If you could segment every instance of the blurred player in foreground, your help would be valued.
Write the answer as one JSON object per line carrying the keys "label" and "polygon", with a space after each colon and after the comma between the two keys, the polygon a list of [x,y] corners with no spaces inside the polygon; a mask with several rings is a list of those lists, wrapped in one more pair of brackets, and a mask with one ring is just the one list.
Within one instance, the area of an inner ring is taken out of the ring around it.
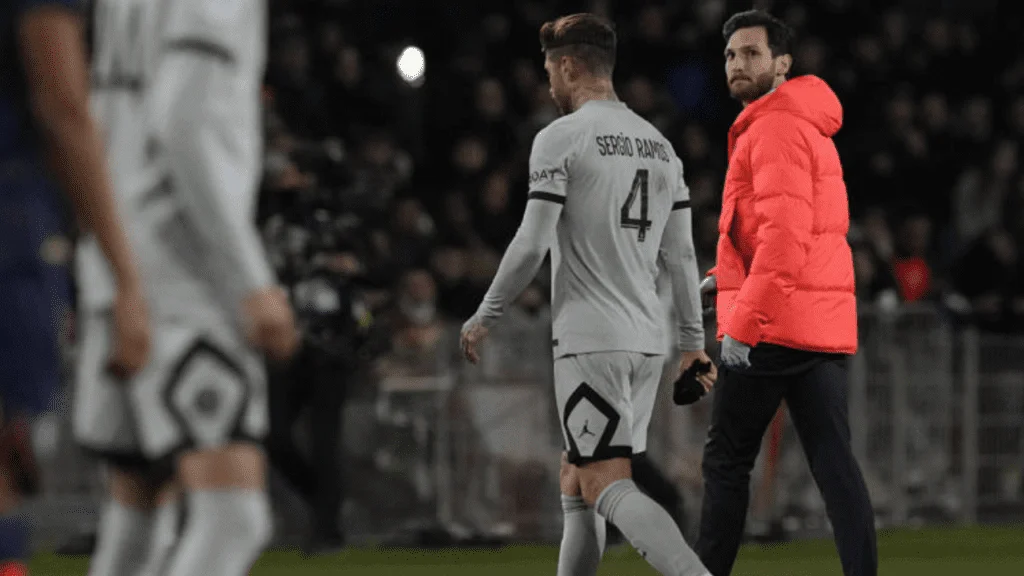
{"label": "blurred player in foreground", "polygon": [[87,71],[82,32],[82,19],[75,0],[7,0],[0,8],[0,574],[14,576],[28,573],[21,561],[30,552],[27,521],[17,513],[20,497],[37,489],[38,479],[29,438],[29,418],[47,409],[59,381],[59,363],[53,303],[64,298],[65,273],[41,259],[48,239],[60,232],[59,186],[71,197],[84,235],[96,242],[112,269],[111,345],[100,362],[103,369],[122,378],[136,373],[146,362],[149,346],[147,311],[137,270],[115,207],[99,137],[88,108]]}
{"label": "blurred player in foreground", "polygon": [[[652,566],[665,575],[704,576],[708,574],[668,513],[638,489],[631,478],[631,457],[645,452],[647,432],[663,364],[665,335],[661,327],[663,311],[655,287],[659,259],[671,274],[674,302],[680,314],[681,371],[697,361],[706,362],[696,262],[692,241],[689,199],[681,163],[670,144],[657,130],[618,100],[612,82],[617,37],[609,22],[590,14],[573,14],[545,24],[539,33],[553,98],[564,115],[537,134],[531,152],[529,201],[521,224],[478,311],[462,328],[462,349],[471,363],[478,360],[477,346],[537,272],[550,248],[552,254],[554,365],[556,396],[566,444],[560,479],[565,520],[558,575],[595,575],[604,546],[594,511],[617,527]],[[715,372],[700,377],[706,389],[713,385]]]}
{"label": "blurred player in foreground", "polygon": [[792,63],[792,32],[784,23],[761,11],[737,13],[724,24],[725,66],[731,95],[745,106],[728,133],[729,165],[720,218],[716,266],[711,272],[717,287],[717,311],[723,377],[717,386],[703,461],[705,487],[698,553],[715,576],[729,576],[737,554],[747,514],[750,476],[765,432],[784,399],[826,506],[846,576],[876,576],[877,556],[873,510],[863,477],[852,450],[848,414],[846,358],[857,351],[857,316],[851,251],[846,238],[849,226],[848,202],[840,160],[832,138],[842,124],[842,107],[836,95],[822,79],[810,75],[787,80]]}
{"label": "blurred player in foreground", "polygon": [[[92,575],[239,576],[247,573],[271,536],[271,512],[265,485],[266,462],[261,443],[268,426],[267,391],[261,351],[278,360],[290,357],[298,341],[294,319],[284,291],[277,286],[254,225],[255,197],[261,172],[260,88],[264,69],[267,12],[264,0],[100,0],[97,5],[93,105],[103,116],[119,204],[131,224],[129,235],[139,256],[145,290],[154,318],[152,359],[141,373],[127,382],[111,379],[98,363],[108,346],[110,280],[92,245],[83,242],[78,256],[84,341],[78,369],[74,430],[78,441],[110,462],[109,500],[105,506],[91,571]],[[175,514],[158,493],[170,478],[184,492],[188,513],[180,540],[171,547]]]}

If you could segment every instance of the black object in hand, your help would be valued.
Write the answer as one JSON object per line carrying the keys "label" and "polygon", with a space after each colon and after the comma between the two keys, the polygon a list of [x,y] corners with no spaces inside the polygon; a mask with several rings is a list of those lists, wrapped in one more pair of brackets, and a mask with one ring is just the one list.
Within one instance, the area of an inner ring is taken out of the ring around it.
{"label": "black object in hand", "polygon": [[679,406],[688,405],[694,403],[701,399],[707,392],[702,384],[698,382],[697,377],[710,372],[712,365],[710,362],[697,361],[684,371],[674,383],[673,388],[673,401]]}

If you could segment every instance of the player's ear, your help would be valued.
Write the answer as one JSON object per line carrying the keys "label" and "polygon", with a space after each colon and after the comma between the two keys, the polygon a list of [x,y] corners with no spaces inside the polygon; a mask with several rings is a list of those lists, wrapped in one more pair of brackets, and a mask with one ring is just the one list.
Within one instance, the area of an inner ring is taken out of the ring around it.
{"label": "player's ear", "polygon": [[778,74],[783,76],[788,77],[792,68],[793,59],[790,54],[784,54],[778,58],[777,71]]}

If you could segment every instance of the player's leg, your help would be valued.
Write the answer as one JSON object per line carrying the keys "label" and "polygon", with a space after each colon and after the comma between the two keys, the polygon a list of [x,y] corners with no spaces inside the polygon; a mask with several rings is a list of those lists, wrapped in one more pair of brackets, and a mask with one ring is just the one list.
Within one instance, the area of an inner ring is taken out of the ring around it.
{"label": "player's leg", "polygon": [[703,499],[700,532],[696,548],[703,562],[715,576],[729,576],[736,558],[742,538],[750,497],[750,477],[765,432],[780,404],[787,380],[776,378],[756,378],[722,367],[714,391],[711,420],[702,463],[705,491]]}
{"label": "player's leg", "polygon": [[848,397],[846,368],[838,362],[821,362],[790,388],[786,397],[792,419],[802,443],[813,475],[822,493],[833,529],[844,572],[848,576],[875,576],[878,566],[873,507],[860,469],[852,450],[848,413]]}
{"label": "player's leg", "polygon": [[30,526],[28,517],[23,513],[21,507],[24,495],[31,494],[38,486],[38,473],[32,451],[29,420],[24,417],[10,417],[6,420],[2,420],[4,410],[12,409],[16,404],[7,400],[14,395],[0,398],[5,404],[0,409],[0,574],[5,570],[10,570],[12,574],[20,574],[30,551]]}
{"label": "player's leg", "polygon": [[[564,521],[557,575],[562,576],[594,576],[604,550],[606,531],[605,520],[596,514],[592,503],[588,504],[583,498],[578,467],[570,461],[569,452],[563,452],[560,473],[560,489]],[[555,360],[555,393],[558,413],[562,422],[563,439],[567,450],[573,450],[573,441],[566,426],[566,407],[581,379],[576,357],[570,356]],[[594,430],[587,429],[589,434],[600,433],[595,424]],[[588,436],[585,441],[593,439]]]}
{"label": "player's leg", "polygon": [[[633,454],[629,461],[630,476],[613,480],[614,476],[602,472],[597,475],[597,486],[590,487],[586,468],[602,466],[604,462],[584,466],[583,481],[585,497],[595,497],[597,511],[615,525],[631,543],[654,567],[664,574],[706,576],[708,572],[695,553],[686,543],[678,525],[666,509],[638,489],[632,479],[632,464],[634,460],[642,460],[646,453],[648,431],[663,367],[663,357],[637,354],[623,354],[632,369],[628,386],[629,410],[622,410],[631,417],[623,424],[627,425]],[[614,473],[619,471],[619,464],[609,464]]]}
{"label": "player's leg", "polygon": [[137,463],[133,465],[124,462],[110,466],[108,473],[108,498],[103,507],[97,532],[97,545],[90,562],[89,576],[135,576],[139,573],[146,560],[151,534],[151,519],[154,491],[145,473],[145,463]]}
{"label": "player's leg", "polygon": [[[583,500],[619,530],[653,567],[663,574],[677,576],[707,576],[707,571],[687,545],[678,527],[667,512],[649,497],[639,490],[631,478],[631,458],[634,451],[643,452],[646,448],[646,432],[660,374],[661,358],[621,352],[575,355],[555,362],[556,395],[559,399],[563,426],[567,441],[569,462],[577,466]],[[639,401],[638,407],[633,405],[635,396]]]}
{"label": "player's leg", "polygon": [[168,558],[178,539],[180,506],[178,491],[175,483],[163,481],[167,474],[154,475],[152,465],[141,467],[111,467],[108,500],[103,509],[97,536],[97,546],[90,563],[90,576],[162,576],[166,569]]}
{"label": "player's leg", "polygon": [[596,514],[593,508],[583,500],[579,479],[578,469],[568,462],[567,455],[563,452],[560,473],[560,489],[564,523],[557,572],[557,576],[592,576],[596,575],[605,544],[606,528],[605,520]]}
{"label": "player's leg", "polygon": [[197,574],[218,574],[226,576],[243,576],[247,574],[271,537],[272,517],[265,487],[266,460],[262,450],[257,444],[235,443],[221,448],[189,452],[179,457],[178,478],[184,491],[188,509],[187,518],[180,541],[168,565],[167,576],[189,576]]}
{"label": "player's leg", "polygon": [[151,457],[174,453],[178,454],[176,468],[177,480],[182,490],[187,513],[180,539],[169,559],[166,576],[193,576],[197,574],[216,574],[220,576],[241,576],[246,575],[270,538],[272,517],[266,490],[266,457],[258,440],[265,432],[267,422],[265,378],[261,364],[247,349],[226,339],[197,338],[193,334],[167,373],[173,377],[146,383],[138,388],[136,396],[139,408],[150,413],[142,433],[144,446]]}
{"label": "player's leg", "polygon": [[279,472],[286,482],[290,485],[310,508],[314,505],[315,492],[316,488],[313,468],[295,441],[295,429],[310,388],[306,350],[302,348],[293,360],[281,365],[268,362],[269,428],[265,444],[270,467]]}
{"label": "player's leg", "polygon": [[336,551],[344,546],[344,538],[338,522],[343,500],[343,481],[339,459],[339,448],[342,410],[346,392],[344,375],[350,372],[342,361],[326,351],[317,351],[318,359],[312,363],[313,371],[308,376],[311,385],[310,428],[312,435],[311,452],[315,473],[315,495],[313,499],[314,535],[310,547],[311,553]]}
{"label": "player's leg", "polygon": [[0,277],[0,569],[19,575],[25,568],[23,563],[29,554],[30,534],[29,520],[21,509],[24,497],[38,490],[40,480],[31,440],[32,418],[49,408],[59,381],[59,360],[55,306],[61,295],[55,271],[34,263],[25,266],[26,272]]}
{"label": "player's leg", "polygon": [[82,343],[76,368],[72,422],[73,434],[77,443],[107,463],[107,498],[103,505],[97,530],[97,546],[90,563],[90,574],[110,576],[137,576],[146,561],[150,550],[153,501],[156,489],[151,473],[152,465],[142,456],[137,438],[132,410],[126,390],[135,383],[115,380],[105,368],[110,349],[110,311],[86,310],[80,314],[79,325]]}
{"label": "player's leg", "polygon": [[3,445],[4,440],[0,437],[0,457],[8,461],[8,465],[0,465],[0,574],[22,574],[21,570],[25,570],[24,564],[30,551],[29,546],[30,529],[27,517],[20,510],[22,491],[15,478],[17,474],[9,464],[9,457],[5,454],[9,448]]}
{"label": "player's leg", "polygon": [[139,572],[139,576],[163,576],[166,572],[170,557],[178,542],[181,530],[182,509],[180,489],[175,481],[167,481],[157,490],[154,499],[152,512],[149,544],[145,563]]}
{"label": "player's leg", "polygon": [[763,443],[764,449],[763,468],[760,482],[755,486],[750,513],[749,525],[747,530],[756,540],[765,541],[779,541],[783,539],[782,527],[776,512],[776,498],[778,470],[778,465],[781,455],[781,446],[786,426],[785,411],[780,407],[770,425]]}

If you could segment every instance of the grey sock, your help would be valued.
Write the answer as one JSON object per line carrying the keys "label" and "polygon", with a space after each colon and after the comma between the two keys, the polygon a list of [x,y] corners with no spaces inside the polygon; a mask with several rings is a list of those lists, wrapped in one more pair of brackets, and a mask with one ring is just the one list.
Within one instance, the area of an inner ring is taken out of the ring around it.
{"label": "grey sock", "polygon": [[170,556],[179,540],[181,529],[181,502],[177,498],[162,505],[155,510],[152,521],[152,532],[149,547],[145,564],[138,574],[141,576],[162,576],[166,571]]}
{"label": "grey sock", "polygon": [[582,497],[561,495],[564,518],[563,536],[560,548],[557,576],[595,576],[604,550],[605,538],[605,521],[586,505]]}
{"label": "grey sock", "polygon": [[146,558],[150,532],[150,515],[144,510],[125,506],[113,500],[109,500],[103,507],[97,535],[97,547],[91,559],[89,571],[90,576],[136,576]]}
{"label": "grey sock", "polygon": [[188,518],[179,543],[172,554],[166,576],[246,576],[270,538],[272,517],[268,500],[265,492],[246,490],[224,490],[220,491],[201,491],[188,494]]}
{"label": "grey sock", "polygon": [[667,512],[652,499],[640,492],[632,480],[624,479],[612,483],[603,490],[596,502],[597,512],[617,527],[639,553],[657,570],[665,576],[707,576],[709,572],[685,541],[678,527]]}

